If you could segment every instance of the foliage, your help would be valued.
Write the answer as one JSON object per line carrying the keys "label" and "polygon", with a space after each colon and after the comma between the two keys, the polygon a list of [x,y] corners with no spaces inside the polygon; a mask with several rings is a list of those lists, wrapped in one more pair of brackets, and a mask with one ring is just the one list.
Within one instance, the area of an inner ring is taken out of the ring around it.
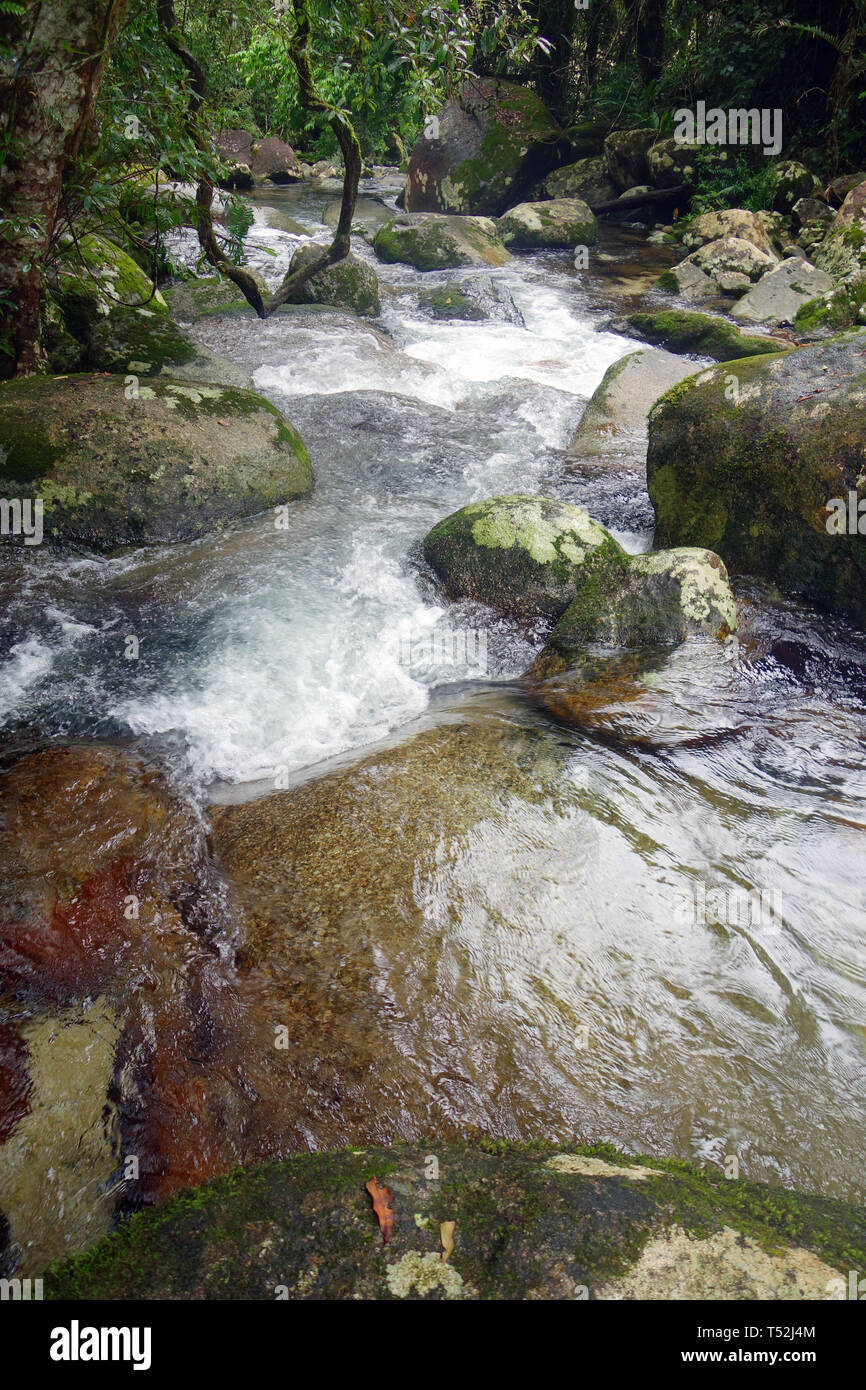
{"label": "foliage", "polygon": [[700,150],[695,156],[696,174],[696,192],[692,200],[691,209],[695,214],[733,207],[759,211],[771,208],[776,188],[774,177],[775,160],[749,158],[746,154],[741,154],[732,162],[722,163],[713,152]]}

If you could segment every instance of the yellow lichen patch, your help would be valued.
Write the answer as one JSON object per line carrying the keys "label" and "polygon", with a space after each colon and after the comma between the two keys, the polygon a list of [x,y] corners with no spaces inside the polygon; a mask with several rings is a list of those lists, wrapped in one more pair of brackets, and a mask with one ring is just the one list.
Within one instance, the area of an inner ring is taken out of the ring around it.
{"label": "yellow lichen patch", "polygon": [[386,1274],[389,1290],[395,1297],[406,1298],[413,1290],[423,1297],[441,1286],[445,1299],[452,1300],[470,1298],[476,1294],[471,1285],[465,1285],[459,1272],[450,1263],[443,1263],[438,1253],[432,1252],[409,1251],[397,1262],[389,1267]]}
{"label": "yellow lichen patch", "polygon": [[837,1296],[838,1272],[807,1250],[792,1247],[770,1256],[757,1243],[728,1226],[702,1240],[675,1225],[646,1244],[637,1263],[623,1276],[595,1290],[597,1300],[780,1300],[831,1299]]}
{"label": "yellow lichen patch", "polygon": [[557,1154],[548,1160],[543,1166],[555,1172],[593,1177],[617,1177],[640,1181],[652,1176],[666,1176],[662,1171],[639,1165],[617,1165],[595,1157],[575,1154]]}

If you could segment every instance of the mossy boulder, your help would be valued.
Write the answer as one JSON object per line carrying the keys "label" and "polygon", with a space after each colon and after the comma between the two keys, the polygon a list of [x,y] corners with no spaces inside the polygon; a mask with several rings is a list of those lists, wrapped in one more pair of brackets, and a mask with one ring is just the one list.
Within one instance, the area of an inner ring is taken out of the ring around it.
{"label": "mossy boulder", "polygon": [[81,367],[138,377],[169,376],[176,380],[191,381],[249,389],[253,380],[243,368],[193,340],[167,317],[147,309],[117,309],[93,323],[84,349]]}
{"label": "mossy boulder", "polygon": [[852,276],[823,295],[807,302],[798,309],[794,321],[794,326],[800,332],[810,334],[835,331],[866,322],[866,271]]}
{"label": "mossy boulder", "polygon": [[499,320],[521,327],[525,326],[523,316],[508,291],[492,276],[479,276],[458,281],[453,280],[420,290],[418,297],[419,306],[435,319],[472,321]]}
{"label": "mossy boulder", "polygon": [[405,197],[406,211],[498,215],[530,191],[556,163],[555,145],[561,133],[538,96],[530,89],[502,79],[471,77],[427,124],[411,155]]}
{"label": "mossy boulder", "polygon": [[734,237],[749,242],[767,255],[773,256],[775,252],[767,215],[743,209],[725,209],[701,214],[691,219],[682,230],[682,243],[690,250],[695,250],[703,245],[729,237]]}
{"label": "mossy boulder", "polygon": [[851,189],[829,227],[825,237],[815,255],[815,265],[837,278],[858,274],[866,269],[866,181]]}
{"label": "mossy boulder", "polygon": [[403,262],[423,271],[473,266],[498,266],[506,263],[510,257],[493,222],[485,217],[444,215],[428,213],[406,213],[392,219],[379,229],[372,242],[378,258],[387,263]]}
{"label": "mossy boulder", "polygon": [[795,203],[802,198],[817,198],[821,197],[822,187],[820,181],[805,165],[793,160],[782,160],[772,168],[771,175],[773,209],[784,214],[790,213]]}
{"label": "mossy boulder", "polygon": [[691,636],[713,637],[721,641],[737,628],[736,607],[724,564],[712,551],[686,547],[628,556],[598,582],[592,577],[580,586],[577,593],[558,621],[541,657],[555,655],[570,658],[594,643],[616,648],[676,644]]}
{"label": "mossy boulder", "polygon": [[708,275],[722,292],[729,288],[728,276],[739,276],[745,289],[779,264],[779,259],[774,252],[762,250],[751,241],[739,236],[727,235],[702,245],[686,259]]}
{"label": "mossy boulder", "polygon": [[578,198],[558,198],[547,201],[522,203],[510,209],[497,220],[496,227],[506,247],[517,249],[554,248],[568,249],[581,245],[593,245],[597,238],[597,223],[587,204]]}
{"label": "mossy boulder", "polygon": [[578,198],[590,205],[614,199],[617,195],[617,190],[611,182],[602,155],[585,158],[555,170],[545,178],[543,186],[546,196],[552,199],[565,199]]}
{"label": "mossy boulder", "polygon": [[474,502],[436,524],[424,540],[424,555],[450,599],[475,599],[496,610],[522,618],[559,617],[589,574],[602,573],[619,563],[623,553],[618,543],[581,508],[546,498],[521,494]]}
{"label": "mossy boulder", "polygon": [[766,355],[707,370],[667,392],[650,413],[647,479],[657,518],[656,541],[663,546],[704,546],[720,553],[733,572],[765,575],[787,591],[800,592],[817,604],[866,623],[866,536],[829,529],[833,499],[866,498],[863,449],[866,426],[866,332],[858,331],[780,355]]}
{"label": "mossy boulder", "polygon": [[3,447],[0,483],[5,495],[43,500],[45,538],[60,543],[81,543],[99,548],[203,535],[229,519],[259,512],[305,493],[312,486],[308,453],[296,431],[268,401],[250,391],[173,380],[162,376],[131,385],[123,376],[76,376],[60,380],[36,377],[4,384],[0,390],[0,443]]}
{"label": "mossy boulder", "polygon": [[671,188],[683,185],[690,187],[695,183],[697,166],[696,157],[703,147],[698,145],[678,141],[672,137],[656,141],[646,152],[646,161],[649,179],[653,186],[660,189]]}
{"label": "mossy boulder", "polygon": [[168,307],[164,297],[137,263],[123,249],[104,237],[93,234],[86,234],[78,238],[77,244],[64,247],[56,263],[48,273],[49,289],[63,312],[67,328],[77,339],[86,339],[94,322],[119,308],[145,308],[155,314],[168,315]]}
{"label": "mossy boulder", "polygon": [[695,311],[677,310],[665,310],[653,312],[639,312],[629,315],[626,321],[630,331],[636,336],[654,345],[675,353],[688,353],[724,361],[778,351],[786,345],[770,337],[745,335],[723,318]]}
{"label": "mossy boulder", "polygon": [[589,401],[568,450],[569,457],[592,457],[617,456],[625,452],[642,457],[646,446],[648,414],[653,404],[673,385],[698,370],[697,365],[663,349],[652,347],[627,354],[609,367]]}
{"label": "mossy boulder", "polygon": [[[303,1154],[214,1180],[131,1218],[87,1253],[55,1264],[47,1273],[45,1292],[49,1299],[389,1300],[610,1300],[694,1298],[760,1300],[836,1299],[846,1297],[849,1268],[863,1267],[866,1230],[863,1211],[846,1203],[739,1180],[673,1160],[628,1157],[611,1148],[509,1143],[431,1142]],[[394,1234],[385,1245],[366,1188],[374,1178],[390,1192]],[[453,1252],[443,1257],[444,1230],[453,1234]]]}
{"label": "mossy boulder", "polygon": [[609,177],[617,190],[621,193],[636,186],[648,185],[651,181],[647,156],[650,148],[658,139],[658,130],[650,128],[613,131],[606,137],[604,145],[604,158]]}
{"label": "mossy boulder", "polygon": [[[378,279],[374,270],[367,262],[350,252],[344,259],[313,276],[293,297],[294,302],[326,305],[364,316],[377,316],[381,311]],[[317,244],[301,245],[294,253],[290,265],[290,274],[302,269],[322,253],[323,247]]]}

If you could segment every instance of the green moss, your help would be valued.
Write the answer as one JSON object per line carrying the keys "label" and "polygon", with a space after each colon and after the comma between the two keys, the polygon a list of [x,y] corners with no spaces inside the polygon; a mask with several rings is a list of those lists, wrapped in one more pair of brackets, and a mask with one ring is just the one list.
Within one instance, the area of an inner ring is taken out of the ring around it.
{"label": "green moss", "polygon": [[643,340],[675,352],[688,352],[711,357],[718,361],[726,361],[785,350],[785,345],[769,337],[744,335],[724,319],[694,311],[667,310],[659,312],[643,312],[630,315],[627,322]]}

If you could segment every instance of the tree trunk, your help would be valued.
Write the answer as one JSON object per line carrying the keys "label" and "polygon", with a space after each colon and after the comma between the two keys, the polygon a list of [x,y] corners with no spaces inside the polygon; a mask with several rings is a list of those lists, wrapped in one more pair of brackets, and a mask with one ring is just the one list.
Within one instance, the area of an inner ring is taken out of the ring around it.
{"label": "tree trunk", "polygon": [[635,49],[637,61],[642,80],[645,86],[652,82],[657,82],[661,75],[663,66],[666,0],[639,0],[635,20]]}
{"label": "tree trunk", "polygon": [[38,0],[27,5],[23,16],[3,18],[0,35],[5,54],[0,71],[0,200],[4,221],[0,242],[0,375],[30,374],[39,366],[41,264],[52,238],[64,173],[78,154],[87,133],[112,42],[124,18],[128,0]]}
{"label": "tree trunk", "polygon": [[536,90],[555,119],[563,126],[570,124],[573,106],[571,90],[572,78],[573,50],[576,15],[574,0],[536,0],[535,9],[540,36],[548,40],[552,47],[548,54],[540,51],[534,62]]}

